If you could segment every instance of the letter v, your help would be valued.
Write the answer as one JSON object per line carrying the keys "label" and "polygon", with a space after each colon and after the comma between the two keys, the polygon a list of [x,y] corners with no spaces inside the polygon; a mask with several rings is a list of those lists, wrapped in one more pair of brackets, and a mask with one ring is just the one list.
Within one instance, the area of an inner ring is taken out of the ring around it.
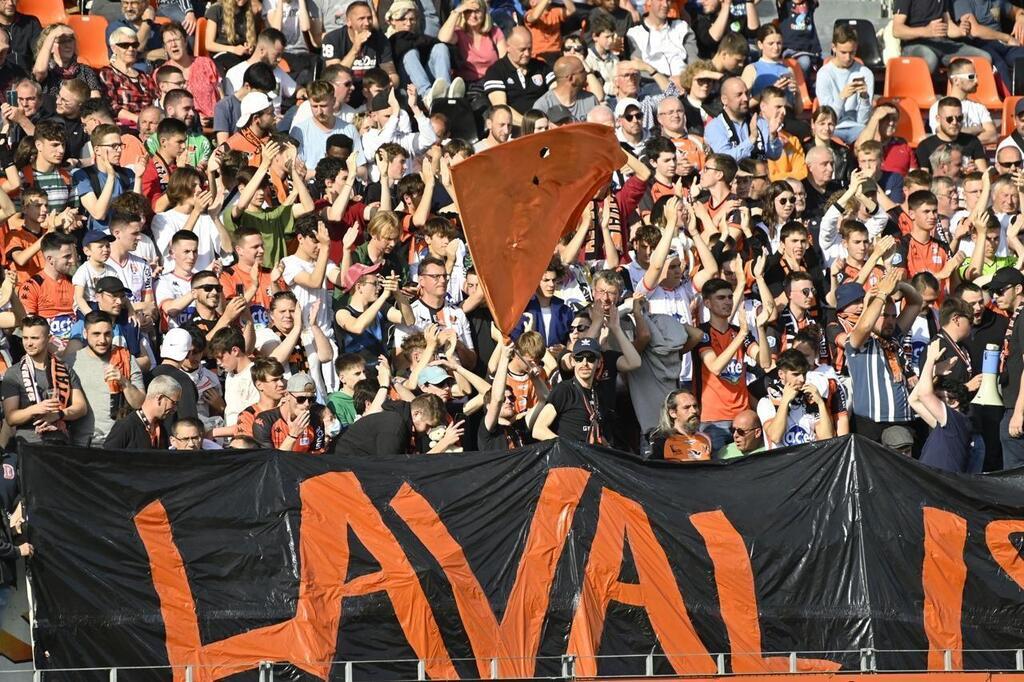
{"label": "letter v", "polygon": [[430,504],[406,483],[391,501],[392,507],[440,564],[449,582],[482,678],[490,678],[488,659],[499,658],[499,674],[503,677],[530,677],[534,675],[541,630],[547,610],[554,573],[577,507],[589,477],[589,472],[574,468],[557,468],[550,471],[540,495],[500,627],[490,607],[488,599],[467,561],[463,550],[450,534]]}

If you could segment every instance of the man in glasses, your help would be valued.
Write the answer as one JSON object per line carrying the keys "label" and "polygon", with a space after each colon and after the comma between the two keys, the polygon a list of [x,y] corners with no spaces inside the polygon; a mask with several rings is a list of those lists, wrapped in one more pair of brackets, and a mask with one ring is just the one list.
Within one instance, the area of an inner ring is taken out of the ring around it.
{"label": "man in glasses", "polygon": [[632,98],[623,98],[618,100],[615,106],[616,136],[623,148],[630,153],[639,158],[643,156],[644,144],[647,137],[647,133],[644,127],[644,115],[639,102]]}
{"label": "man in glasses", "polygon": [[329,444],[320,413],[323,407],[316,403],[317,387],[309,374],[299,372],[288,378],[285,395],[279,406],[257,415],[253,423],[253,437],[262,447],[295,452],[301,452],[320,455],[327,451]]}
{"label": "man in glasses", "polygon": [[[982,144],[992,144],[998,140],[998,131],[986,106],[967,98],[978,90],[979,82],[974,63],[967,59],[956,59],[949,65],[949,96],[960,99],[964,116],[964,122],[960,130],[966,134],[977,136]],[[929,126],[932,131],[938,131],[938,101],[931,105],[929,113]]]}
{"label": "man in glasses", "polygon": [[449,276],[444,260],[429,255],[420,262],[418,274],[419,295],[411,305],[415,320],[413,326],[399,325],[395,332],[395,349],[400,348],[403,341],[409,334],[425,330],[431,324],[437,324],[443,329],[453,329],[456,335],[456,352],[462,365],[466,367],[475,367],[477,359],[473,344],[470,328],[464,312],[447,301],[447,288]]}
{"label": "man in glasses", "polygon": [[222,449],[218,444],[211,440],[204,438],[204,431],[202,423],[197,419],[183,419],[175,422],[171,430],[169,441],[170,449],[175,450],[217,450]]}
{"label": "man in glasses", "polygon": [[107,231],[109,227],[109,221],[112,203],[118,197],[129,192],[139,192],[142,187],[142,176],[136,174],[135,170],[121,166],[121,159],[125,146],[122,140],[120,129],[115,125],[103,124],[96,127],[90,136],[95,164],[77,170],[71,175],[81,206],[88,215],[89,220],[88,229]]}
{"label": "man in glasses", "polygon": [[923,168],[930,168],[930,156],[943,144],[955,145],[961,149],[966,161],[973,161],[976,170],[984,171],[988,166],[986,153],[983,146],[976,136],[962,132],[965,120],[961,101],[955,97],[948,96],[941,98],[937,104],[937,114],[938,128],[935,133],[921,141],[916,151],[917,163]]}
{"label": "man in glasses", "polygon": [[171,428],[165,427],[167,420],[172,418],[182,396],[182,386],[174,378],[167,376],[158,376],[153,379],[147,388],[146,395],[140,408],[125,418],[117,420],[112,427],[103,444],[106,449],[138,450],[143,449],[166,449],[169,445],[169,435]]}
{"label": "man in glasses", "polygon": [[764,449],[764,439],[762,426],[756,412],[752,410],[745,410],[734,417],[730,431],[733,440],[715,453],[715,458],[719,460],[733,459],[755,453]]}

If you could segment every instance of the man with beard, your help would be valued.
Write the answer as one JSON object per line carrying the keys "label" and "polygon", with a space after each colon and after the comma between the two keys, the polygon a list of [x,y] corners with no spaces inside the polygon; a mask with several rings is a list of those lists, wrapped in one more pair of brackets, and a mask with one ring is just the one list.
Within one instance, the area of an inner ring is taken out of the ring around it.
{"label": "man with beard", "polygon": [[[989,345],[1002,348],[1010,319],[1005,315],[999,314],[986,305],[982,288],[971,282],[963,282],[954,292],[972,311],[970,335],[964,342],[969,354],[972,367],[983,368],[985,348]],[[1002,447],[999,435],[999,429],[1004,410],[1003,406],[974,404],[970,410],[976,433],[981,434],[985,444],[985,456],[983,471],[996,471],[1002,468]],[[1002,293],[1009,283],[1024,282],[1024,275],[1014,268],[1001,268],[986,285],[991,291]],[[993,305],[998,297],[993,292]]]}
{"label": "man with beard", "polygon": [[737,161],[753,156],[775,160],[781,156],[783,146],[779,134],[782,128],[785,112],[785,107],[775,107],[769,120],[755,114],[750,116],[749,90],[743,80],[737,77],[724,79],[721,88],[722,113],[711,120],[705,127],[705,137],[709,147],[717,153],[727,154]]}
{"label": "man with beard", "polygon": [[667,395],[659,427],[653,434],[651,458],[676,462],[707,461],[711,460],[711,441],[709,437],[698,430],[700,425],[700,406],[695,396],[690,391],[682,389],[673,391]]}
{"label": "man with beard", "polygon": [[312,378],[307,373],[298,373],[291,376],[288,380],[284,397],[277,407],[257,415],[253,423],[253,437],[262,447],[295,452],[301,452],[319,455],[325,453],[330,445],[320,413],[323,407],[316,402],[316,387]]}
{"label": "man with beard", "polygon": [[[186,90],[179,88],[168,92],[164,99],[164,106],[167,119],[176,119],[184,123],[187,129],[184,152],[187,165],[198,167],[203,167],[212,153],[212,147],[208,138],[199,132],[194,132],[197,113],[194,104],[194,96]],[[159,147],[159,142],[156,132],[146,140],[146,149],[151,154],[156,153]]]}
{"label": "man with beard", "polygon": [[587,82],[585,66],[579,58],[572,56],[558,58],[554,65],[555,83],[554,87],[535,101],[532,107],[549,114],[551,110],[560,105],[570,110],[574,122],[583,122],[588,114],[598,103],[595,96],[585,91]]}
{"label": "man with beard", "polygon": [[193,274],[191,281],[191,289],[194,295],[194,314],[189,322],[203,332],[207,341],[212,341],[216,333],[222,329],[230,327],[240,328],[250,340],[254,339],[251,319],[245,314],[247,307],[245,298],[240,296],[232,297],[225,306],[223,287],[217,274],[209,269]]}
{"label": "man with beard", "polygon": [[486,137],[474,144],[474,151],[478,152],[495,147],[508,141],[511,135],[513,116],[511,107],[504,105],[494,105],[485,112],[484,119],[488,133]]}
{"label": "man with beard", "polygon": [[644,127],[644,114],[637,100],[630,98],[622,98],[616,103],[614,112],[616,121],[616,136],[624,150],[639,158],[643,155],[647,134]]}
{"label": "man with beard", "polygon": [[75,237],[62,232],[50,232],[42,238],[40,247],[44,260],[44,265],[41,271],[27,280],[20,288],[19,295],[27,315],[38,315],[48,321],[50,332],[59,347],[63,348],[70,337],[70,333],[76,317],[74,310],[74,285],[70,279],[76,268]]}
{"label": "man with beard", "polygon": [[964,119],[963,106],[960,100],[955,97],[947,96],[939,100],[936,111],[938,127],[934,134],[923,139],[916,150],[916,156],[919,166],[923,168],[930,168],[930,158],[937,148],[944,145],[954,145],[962,151],[965,158],[973,161],[975,170],[984,171],[988,166],[986,153],[983,146],[976,136],[963,132]]}
{"label": "man with beard", "polygon": [[228,137],[226,142],[230,148],[247,154],[250,166],[258,166],[262,159],[262,149],[270,140],[271,135],[275,129],[275,116],[273,104],[268,96],[261,92],[251,91],[241,100],[239,117],[236,124],[239,131]]}
{"label": "man with beard", "polygon": [[68,366],[75,370],[81,381],[81,386],[88,405],[88,411],[73,427],[73,443],[85,447],[101,443],[105,440],[116,420],[127,414],[129,410],[140,408],[145,398],[145,389],[141,369],[126,348],[117,346],[113,342],[114,319],[105,312],[93,311],[86,315],[84,321],[84,334],[86,346],[77,352],[65,356]]}
{"label": "man with beard", "polygon": [[[128,317],[126,306],[130,292],[118,277],[108,276],[97,279],[94,286],[97,310],[107,315],[112,322],[112,346],[125,348],[142,371],[148,371],[154,367],[156,363],[149,336],[142,331],[138,323]],[[70,354],[82,350],[86,345],[86,333],[84,320],[79,319],[72,328],[66,353]]]}

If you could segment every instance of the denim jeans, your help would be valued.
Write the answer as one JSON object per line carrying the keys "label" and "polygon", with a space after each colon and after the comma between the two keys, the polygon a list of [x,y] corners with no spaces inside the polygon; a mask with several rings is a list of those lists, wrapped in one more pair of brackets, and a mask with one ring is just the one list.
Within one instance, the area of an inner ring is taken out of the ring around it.
{"label": "denim jeans", "polygon": [[430,92],[434,79],[440,79],[451,82],[451,58],[447,44],[437,43],[431,49],[426,67],[424,67],[418,51],[414,49],[407,52],[403,55],[401,62],[401,69],[404,73],[403,79],[413,84],[421,97]]}
{"label": "denim jeans", "polygon": [[1024,466],[1024,438],[1014,438],[1009,435],[1008,430],[1008,426],[1014,409],[1010,408],[1005,410],[1003,418],[1000,424],[1000,438],[1003,448],[1003,470]]}
{"label": "denim jeans", "polygon": [[720,420],[722,421],[701,422],[700,429],[711,441],[712,445],[712,452],[715,453],[730,442],[732,441],[732,435],[730,430],[732,422],[731,420]]}

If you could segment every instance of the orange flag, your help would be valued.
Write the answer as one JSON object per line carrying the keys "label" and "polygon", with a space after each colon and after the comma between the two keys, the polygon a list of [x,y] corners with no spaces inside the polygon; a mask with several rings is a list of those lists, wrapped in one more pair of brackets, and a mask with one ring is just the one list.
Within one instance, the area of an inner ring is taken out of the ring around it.
{"label": "orange flag", "polygon": [[612,128],[584,122],[523,137],[475,155],[451,168],[454,188],[472,259],[491,312],[499,328],[506,336],[514,329],[534,292],[560,238],[577,227],[583,210],[599,189],[609,183],[612,172],[624,165],[626,160]]}

